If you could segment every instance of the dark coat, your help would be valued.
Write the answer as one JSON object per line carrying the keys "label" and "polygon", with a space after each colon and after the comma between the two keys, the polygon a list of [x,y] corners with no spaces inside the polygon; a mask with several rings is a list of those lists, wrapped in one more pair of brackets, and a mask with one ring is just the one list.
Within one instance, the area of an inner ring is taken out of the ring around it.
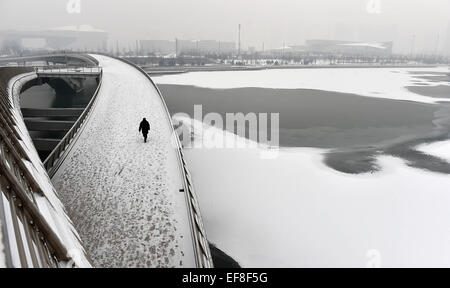
{"label": "dark coat", "polygon": [[144,120],[142,120],[139,126],[139,131],[143,130],[142,131],[143,134],[147,134],[150,129],[150,125],[148,121]]}

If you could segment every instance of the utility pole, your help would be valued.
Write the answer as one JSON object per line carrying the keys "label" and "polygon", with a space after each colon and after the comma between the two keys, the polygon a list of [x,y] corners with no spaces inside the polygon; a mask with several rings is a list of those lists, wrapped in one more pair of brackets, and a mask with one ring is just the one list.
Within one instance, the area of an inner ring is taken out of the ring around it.
{"label": "utility pole", "polygon": [[178,57],[178,40],[179,39],[175,38],[175,57]]}

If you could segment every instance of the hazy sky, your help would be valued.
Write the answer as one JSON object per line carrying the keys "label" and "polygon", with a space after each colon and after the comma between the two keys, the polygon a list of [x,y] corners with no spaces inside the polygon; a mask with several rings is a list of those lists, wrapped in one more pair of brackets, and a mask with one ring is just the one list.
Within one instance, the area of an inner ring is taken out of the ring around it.
{"label": "hazy sky", "polygon": [[[177,37],[183,39],[213,39],[225,41],[237,41],[237,25],[242,23],[242,41],[244,47],[253,46],[260,50],[264,41],[266,49],[279,47],[284,45],[302,44],[305,39],[320,38],[342,40],[375,41],[394,41],[394,50],[398,52],[410,52],[413,36],[415,35],[414,48],[415,52],[434,52],[437,46],[440,52],[444,51],[446,41],[450,41],[450,34],[448,26],[450,22],[450,0],[0,0],[0,30],[9,29],[23,29],[30,30],[50,28],[59,26],[88,24],[107,31],[112,45],[117,38],[122,43],[134,43],[134,39],[173,39]],[[81,1],[81,12],[69,14],[66,7],[69,1]],[[376,2],[368,8],[368,2]]]}

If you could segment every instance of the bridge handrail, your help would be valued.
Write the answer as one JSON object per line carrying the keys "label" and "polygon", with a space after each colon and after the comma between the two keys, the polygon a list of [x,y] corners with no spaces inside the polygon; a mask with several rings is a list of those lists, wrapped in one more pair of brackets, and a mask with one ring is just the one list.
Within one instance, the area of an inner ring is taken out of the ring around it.
{"label": "bridge handrail", "polygon": [[7,265],[18,267],[59,267],[71,260],[69,256],[65,245],[41,212],[38,198],[46,198],[42,191],[41,187],[31,169],[25,164],[32,161],[28,152],[21,145],[26,142],[26,136],[22,132],[16,114],[15,99],[9,97],[6,81],[24,73],[25,76],[19,76],[12,85],[12,91],[14,91],[14,85],[30,75],[30,69],[16,69],[2,75],[4,79],[0,79],[0,130],[1,134],[0,149],[0,217],[3,224],[4,235],[6,247]]}
{"label": "bridge handrail", "polygon": [[100,70],[99,79],[98,85],[95,92],[91,99],[82,113],[70,129],[58,144],[53,150],[47,157],[44,161],[43,164],[46,169],[48,173],[50,178],[54,175],[59,167],[60,166],[55,164],[59,161],[63,153],[76,135],[78,131],[84,123],[84,122],[91,111],[93,106],[96,101],[98,93],[102,84],[102,80],[103,72],[99,66]]}
{"label": "bridge handrail", "polygon": [[35,72],[38,73],[53,73],[57,74],[76,73],[99,74],[100,74],[103,68],[96,66],[61,66],[51,65],[49,66],[32,66],[35,68]]}
{"label": "bridge handrail", "polygon": [[65,62],[69,58],[76,59],[85,63],[89,63],[89,65],[98,65],[98,60],[93,57],[87,54],[76,53],[69,51],[60,51],[56,52],[52,51],[52,52],[42,54],[34,55],[21,56],[5,57],[0,58],[0,63],[10,63],[12,62],[23,63],[27,61],[34,61],[32,60],[38,61],[44,59],[48,59],[49,57],[64,58]]}
{"label": "bridge handrail", "polygon": [[[203,226],[202,219],[198,203],[197,202],[197,197],[192,183],[192,179],[187,167],[180,141],[177,135],[174,136],[178,149],[177,150],[177,156],[179,160],[182,176],[183,174],[184,190],[188,206],[192,236],[194,240],[194,250],[196,257],[197,266],[201,268],[213,268],[213,263],[211,254],[205,231]],[[173,124],[168,108],[160,90],[150,77],[142,68],[127,60],[122,58],[102,53],[96,52],[92,54],[98,54],[113,58],[123,62],[135,68],[147,78],[156,90],[164,106],[166,116],[172,128]]]}
{"label": "bridge handrail", "polygon": [[[174,139],[177,144],[177,156],[179,160],[180,168],[183,176],[183,184],[190,221],[191,228],[191,232],[193,240],[195,259],[197,267],[203,267],[208,268],[213,266],[211,254],[203,225],[201,216],[190,174],[187,168],[179,139],[175,134]],[[102,82],[102,77],[103,71],[100,71],[99,84],[94,95],[78,120],[44,162],[44,166],[48,172],[50,177],[55,174],[62,161],[61,159],[62,155],[74,138],[92,109]],[[146,72],[139,67],[124,59],[113,57],[139,70],[150,82],[156,90],[163,104],[169,124],[173,126],[172,120],[166,104],[160,91]]]}

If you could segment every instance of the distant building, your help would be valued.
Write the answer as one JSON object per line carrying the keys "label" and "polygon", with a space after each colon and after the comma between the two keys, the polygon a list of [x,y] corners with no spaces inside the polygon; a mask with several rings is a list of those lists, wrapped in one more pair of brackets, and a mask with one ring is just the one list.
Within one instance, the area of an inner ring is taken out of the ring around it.
{"label": "distant building", "polygon": [[140,43],[140,49],[141,53],[146,54],[167,54],[174,53],[175,51],[175,43],[174,41],[164,40],[141,40]]}
{"label": "distant building", "polygon": [[288,45],[283,45],[283,46],[268,50],[267,52],[273,55],[278,56],[291,56],[305,51],[304,46],[296,45],[292,45],[286,46]]}
{"label": "distant building", "polygon": [[11,46],[13,42],[18,49],[33,50],[37,49],[64,50],[83,50],[106,51],[108,38],[108,33],[102,30],[96,29],[88,25],[83,25],[79,26],[67,26],[45,30],[35,31],[15,31],[11,30],[5,31],[0,31],[0,47]]}
{"label": "distant building", "polygon": [[235,42],[224,42],[213,40],[178,40],[179,46],[178,44],[179,53],[192,54],[227,54],[234,53],[236,49]]}
{"label": "distant building", "polygon": [[234,53],[236,49],[234,42],[224,42],[213,40],[144,40],[140,40],[140,49],[142,53],[147,54],[169,54],[173,53],[180,54],[196,55],[213,54],[227,54]]}
{"label": "distant building", "polygon": [[200,41],[194,40],[178,40],[177,43],[177,54],[186,54],[195,55],[199,53],[199,47]]}
{"label": "distant building", "polygon": [[236,43],[234,42],[220,42],[220,53],[225,54],[232,54],[236,52]]}
{"label": "distant building", "polygon": [[340,54],[363,55],[388,55],[392,54],[392,50],[393,42],[359,42],[347,41],[325,40],[305,40],[305,46],[302,46],[302,49],[307,52],[316,52],[323,53]]}

